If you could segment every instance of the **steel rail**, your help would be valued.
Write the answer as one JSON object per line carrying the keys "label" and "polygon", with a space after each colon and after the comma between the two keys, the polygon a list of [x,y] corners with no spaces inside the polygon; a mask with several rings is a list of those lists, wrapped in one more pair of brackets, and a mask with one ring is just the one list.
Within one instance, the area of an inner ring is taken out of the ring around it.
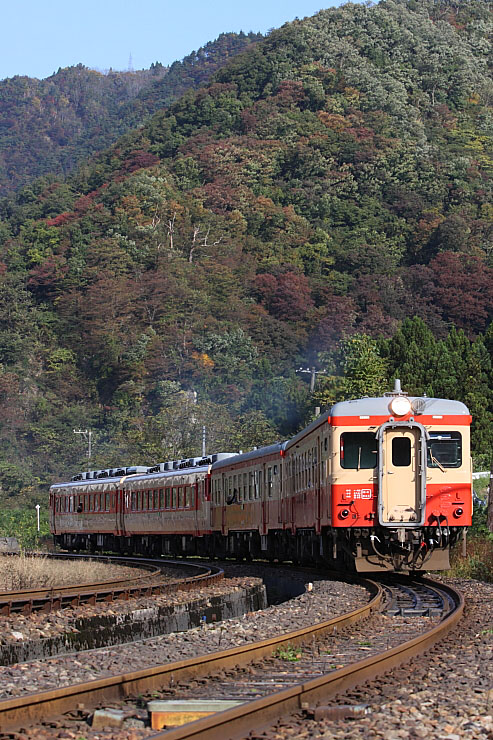
{"label": "steel rail", "polygon": [[368,603],[348,613],[303,629],[281,635],[275,638],[185,660],[125,674],[97,680],[63,688],[0,701],[0,732],[37,722],[73,709],[78,702],[93,706],[99,702],[119,700],[173,684],[177,682],[206,676],[220,669],[238,667],[271,656],[275,649],[287,644],[296,645],[328,634],[368,617],[382,606],[383,590],[379,584],[362,578],[359,582],[367,587],[372,597]]}
{"label": "steel rail", "polygon": [[448,586],[423,578],[420,582],[442,591],[455,603],[455,607],[437,626],[415,638],[396,647],[332,672],[324,676],[275,693],[271,695],[210,716],[183,726],[153,735],[153,740],[215,740],[219,737],[234,740],[246,737],[252,730],[258,731],[271,725],[288,714],[298,712],[304,704],[325,701],[339,693],[383,674],[422,653],[441,639],[456,626],[462,616],[464,608],[464,599],[461,593]]}
{"label": "steel rail", "polygon": [[[82,556],[82,559],[95,559],[150,571],[148,573],[112,580],[66,586],[0,592],[0,615],[9,615],[13,613],[31,614],[34,610],[49,612],[68,606],[74,607],[84,603],[93,604],[99,601],[127,600],[132,597],[157,595],[172,592],[176,590],[189,590],[193,588],[211,584],[223,578],[224,574],[221,569],[208,567],[203,565],[178,561],[159,561],[147,559],[100,556]],[[195,575],[163,581],[159,581],[165,566],[172,566],[182,570],[200,571]],[[75,555],[54,555],[66,559],[80,559]],[[155,579],[155,583],[150,583],[150,579]]]}

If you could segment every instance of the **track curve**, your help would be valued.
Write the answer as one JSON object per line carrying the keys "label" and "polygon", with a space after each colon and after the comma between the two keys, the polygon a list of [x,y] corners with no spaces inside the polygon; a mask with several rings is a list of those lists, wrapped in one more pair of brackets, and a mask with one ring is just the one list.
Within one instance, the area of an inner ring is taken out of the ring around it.
{"label": "track curve", "polygon": [[[78,702],[93,705],[123,699],[196,678],[202,678],[217,671],[248,664],[271,655],[275,649],[283,645],[297,645],[323,634],[330,634],[382,608],[384,600],[384,590],[380,584],[366,581],[374,596],[367,605],[341,617],[255,644],[245,645],[238,649],[224,651],[150,669],[99,680],[66,688],[0,701],[0,729],[5,730],[38,722],[44,718],[70,711]],[[203,740],[220,737],[237,738],[245,737],[252,730],[273,724],[279,717],[298,711],[306,705],[316,703],[383,673],[417,655],[439,640],[456,625],[462,614],[464,603],[462,595],[450,587],[420,578],[420,584],[429,585],[431,589],[439,589],[454,606],[441,622],[425,633],[396,647],[309,681],[304,681],[275,693],[178,728],[159,733],[152,737],[170,740],[184,740],[188,738]]]}
{"label": "track curve", "polygon": [[[93,556],[70,554],[49,554],[50,559],[83,560],[95,560],[147,570],[149,573],[136,575],[135,579],[126,578],[65,586],[14,591],[0,591],[0,614],[8,616],[16,612],[26,615],[36,611],[49,612],[66,607],[75,607],[85,603],[94,604],[99,601],[127,600],[133,597],[148,596],[170,593],[176,590],[189,590],[215,583],[223,578],[224,574],[221,568],[181,561],[129,558],[114,556]],[[163,578],[162,574],[165,567],[172,567],[190,574],[183,578],[178,577],[172,580]]]}

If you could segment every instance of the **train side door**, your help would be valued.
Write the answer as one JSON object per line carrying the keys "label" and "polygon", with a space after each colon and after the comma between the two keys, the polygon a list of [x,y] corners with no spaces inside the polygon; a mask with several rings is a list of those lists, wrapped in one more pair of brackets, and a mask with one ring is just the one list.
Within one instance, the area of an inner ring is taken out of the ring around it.
{"label": "train side door", "polygon": [[316,506],[316,533],[319,534],[321,530],[322,506],[322,497],[320,475],[321,446],[320,441],[320,435],[317,435],[316,442],[314,449],[315,458],[312,462],[313,466],[314,483],[316,492],[316,497],[317,501]]}
{"label": "train side door", "polygon": [[116,527],[117,535],[122,536],[125,534],[125,491],[122,486],[123,482],[123,478],[116,490],[115,495],[115,509]]}
{"label": "train side door", "polygon": [[56,527],[57,523],[56,516],[56,496],[53,490],[50,494],[50,526],[52,534],[56,534]]}
{"label": "train side door", "polygon": [[279,461],[279,468],[278,489],[277,493],[278,497],[278,523],[281,524],[283,520],[283,500],[284,478],[284,459],[282,456]]}
{"label": "train side door", "polygon": [[226,476],[222,473],[222,486],[221,509],[221,530],[223,535],[227,534],[226,515],[226,502],[229,492],[228,485],[228,481],[231,477]]}
{"label": "train side door", "polygon": [[267,534],[268,502],[268,496],[270,492],[271,481],[267,479],[267,469],[265,463],[262,466],[260,475],[261,489],[261,505],[262,513],[261,534],[265,535]]}

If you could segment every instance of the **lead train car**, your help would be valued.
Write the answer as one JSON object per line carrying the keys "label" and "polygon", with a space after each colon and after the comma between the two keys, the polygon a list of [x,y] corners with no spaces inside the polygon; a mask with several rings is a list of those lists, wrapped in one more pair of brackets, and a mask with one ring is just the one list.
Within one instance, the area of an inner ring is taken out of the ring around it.
{"label": "lead train car", "polygon": [[58,545],[71,549],[98,549],[155,554],[196,554],[221,557],[261,557],[307,563],[320,563],[363,571],[443,569],[449,567],[449,550],[472,522],[472,482],[470,452],[470,415],[463,403],[443,399],[411,398],[401,392],[398,380],[394,391],[379,398],[366,398],[338,403],[291,440],[239,455],[223,454],[214,462],[163,473],[129,475],[107,479],[57,484],[51,488],[50,503],[53,534]]}

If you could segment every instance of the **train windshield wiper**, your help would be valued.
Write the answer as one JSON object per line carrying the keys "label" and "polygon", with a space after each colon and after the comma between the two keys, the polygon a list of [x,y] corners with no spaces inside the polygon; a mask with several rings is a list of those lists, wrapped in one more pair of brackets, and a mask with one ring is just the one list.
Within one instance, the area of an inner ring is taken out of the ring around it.
{"label": "train windshield wiper", "polygon": [[433,453],[430,453],[432,463],[438,467],[439,467],[441,471],[445,473],[446,471],[445,469],[438,460],[438,459],[434,457]]}

